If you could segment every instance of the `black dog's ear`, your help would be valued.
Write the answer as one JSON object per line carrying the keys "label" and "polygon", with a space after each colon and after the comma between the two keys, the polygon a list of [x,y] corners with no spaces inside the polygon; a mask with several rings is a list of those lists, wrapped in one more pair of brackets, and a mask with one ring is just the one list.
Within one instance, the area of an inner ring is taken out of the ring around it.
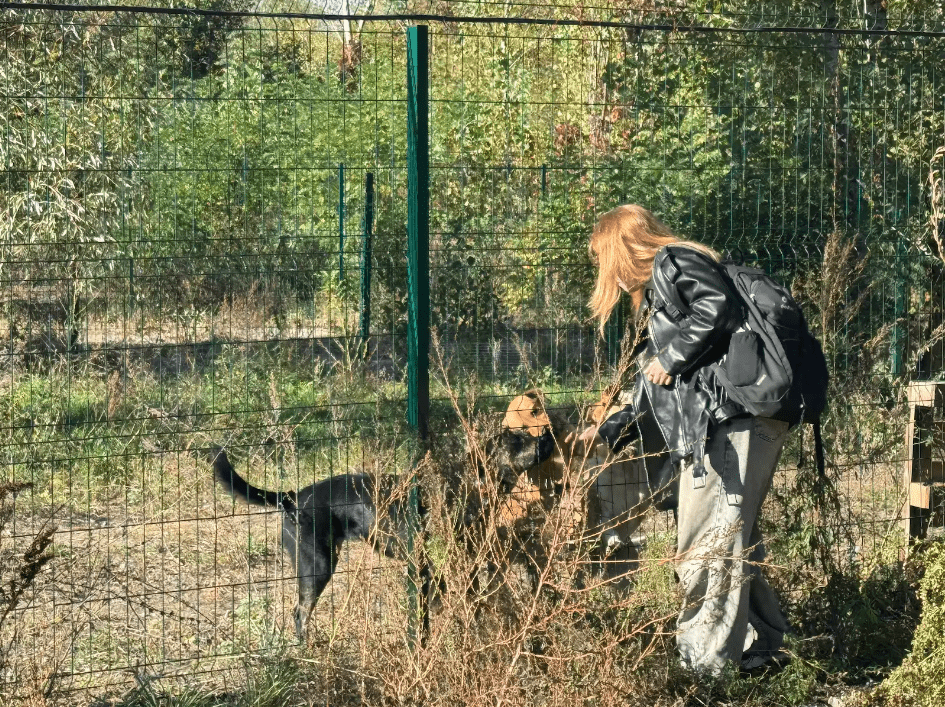
{"label": "black dog's ear", "polygon": [[509,429],[503,429],[500,438],[501,442],[500,446],[512,455],[515,455],[521,452],[525,444],[525,437],[528,433],[516,431]]}
{"label": "black dog's ear", "polygon": [[495,438],[488,438],[485,443],[481,455],[477,450],[472,448],[468,449],[468,453],[471,460],[475,466],[476,474],[480,482],[486,478],[486,460],[490,459],[494,456],[497,445]]}
{"label": "black dog's ear", "polygon": [[280,495],[279,504],[285,513],[298,524],[298,520],[295,516],[295,513],[298,509],[296,492],[292,491],[288,491]]}
{"label": "black dog's ear", "polygon": [[550,458],[554,452],[555,448],[555,440],[550,427],[537,439],[536,456],[536,464],[540,464]]}

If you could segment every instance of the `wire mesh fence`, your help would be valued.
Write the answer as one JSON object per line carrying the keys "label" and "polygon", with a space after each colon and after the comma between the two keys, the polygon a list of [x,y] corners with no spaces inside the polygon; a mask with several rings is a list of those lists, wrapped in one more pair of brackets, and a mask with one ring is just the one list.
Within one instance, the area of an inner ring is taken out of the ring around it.
{"label": "wire mesh fence", "polygon": [[[205,449],[224,444],[240,473],[266,489],[293,489],[352,470],[403,475],[413,462],[415,433],[408,423],[408,113],[406,19],[309,15],[346,9],[233,1],[204,4],[202,13],[124,8],[4,6],[0,24],[0,156],[3,455],[3,572],[45,528],[56,527],[44,569],[3,618],[2,689],[11,699],[34,690],[63,696],[114,695],[144,677],[204,674],[213,682],[228,659],[294,645],[295,571],[280,548],[280,511],[242,507],[215,483]],[[744,12],[697,11],[678,3],[641,4],[639,8],[559,8],[526,4],[444,3],[405,8],[429,16],[429,316],[433,342],[429,416],[437,435],[458,434],[449,390],[499,413],[513,396],[536,386],[570,420],[609,383],[630,318],[621,314],[600,337],[585,308],[594,278],[586,241],[597,215],[621,203],[643,203],[679,232],[766,269],[793,286],[829,356],[834,378],[827,420],[828,472],[845,505],[837,518],[815,514],[812,534],[848,563],[898,555],[904,544],[902,508],[936,521],[939,445],[928,445],[929,467],[913,480],[930,488],[927,505],[911,507],[903,477],[909,380],[937,380],[942,368],[941,168],[945,129],[942,12],[935,2],[905,4],[744,3]],[[349,543],[315,619],[341,645],[350,626],[400,641],[410,614],[401,564]],[[771,503],[772,523],[788,530],[771,542],[782,560],[814,552],[798,540],[812,518],[810,440],[801,432],[790,443]],[[670,529],[672,518],[656,516],[651,531]],[[520,17],[480,21],[502,10]]]}

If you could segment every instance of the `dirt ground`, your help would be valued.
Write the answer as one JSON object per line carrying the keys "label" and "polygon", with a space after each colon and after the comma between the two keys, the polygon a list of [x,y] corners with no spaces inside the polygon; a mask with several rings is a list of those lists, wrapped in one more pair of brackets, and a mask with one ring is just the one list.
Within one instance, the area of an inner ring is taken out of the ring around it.
{"label": "dirt ground", "polygon": [[[58,525],[53,548],[56,555],[0,635],[10,658],[0,677],[0,703],[28,703],[37,694],[53,695],[52,704],[105,704],[144,682],[162,685],[197,679],[205,690],[236,691],[246,682],[245,658],[257,655],[307,655],[295,638],[292,612],[297,596],[292,566],[281,547],[281,517],[278,511],[238,504],[215,484],[207,463],[187,454],[148,455],[135,482],[87,496],[99,499],[81,511],[53,510],[24,493],[17,501],[13,524],[3,541],[26,544],[47,521]],[[404,562],[379,557],[364,543],[346,543],[338,570],[317,608],[312,640],[350,654],[376,655],[377,641],[406,641],[409,614]],[[852,555],[897,554],[900,525],[895,520],[902,503],[898,464],[853,465],[839,473],[837,487],[850,514],[846,521],[856,525],[856,542],[844,551]],[[775,489],[791,489],[799,472],[787,458],[775,481]],[[653,514],[644,529],[663,532],[672,526],[672,514]]]}
{"label": "dirt ground", "polygon": [[[84,517],[52,516],[59,527],[54,539],[56,557],[38,578],[29,600],[17,610],[12,648],[0,689],[13,699],[35,692],[62,694],[65,705],[71,692],[77,704],[122,694],[141,680],[164,680],[204,673],[203,684],[228,690],[245,678],[237,667],[246,655],[297,649],[292,612],[297,596],[292,566],[281,548],[281,518],[278,512],[239,504],[215,487],[208,467],[183,456],[181,464],[165,464],[163,472],[174,497],[145,494],[139,503],[94,509]],[[404,564],[377,556],[366,543],[347,543],[339,567],[315,612],[313,642],[352,642],[367,636],[402,641],[407,622]],[[15,535],[28,538],[41,524],[38,514],[21,502],[17,510]]]}

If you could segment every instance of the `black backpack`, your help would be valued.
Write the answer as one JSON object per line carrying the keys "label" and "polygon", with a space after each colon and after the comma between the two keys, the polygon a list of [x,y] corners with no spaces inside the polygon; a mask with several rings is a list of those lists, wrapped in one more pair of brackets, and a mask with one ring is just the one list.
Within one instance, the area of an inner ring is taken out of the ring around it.
{"label": "black backpack", "polygon": [[811,333],[801,310],[788,289],[778,283],[761,270],[724,261],[720,266],[745,304],[746,321],[731,337],[727,352],[714,366],[716,375],[730,397],[753,415],[781,420],[795,425],[801,422],[818,423],[826,404],[829,375],[821,344]]}

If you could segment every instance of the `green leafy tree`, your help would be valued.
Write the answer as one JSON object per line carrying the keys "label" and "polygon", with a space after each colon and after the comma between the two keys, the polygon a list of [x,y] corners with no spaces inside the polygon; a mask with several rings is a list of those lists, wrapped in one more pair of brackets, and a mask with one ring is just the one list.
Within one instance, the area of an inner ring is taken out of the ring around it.
{"label": "green leafy tree", "polygon": [[[124,100],[138,88],[135,64],[128,62],[126,52],[133,39],[133,30],[102,15],[83,18],[64,14],[17,11],[6,11],[0,25],[0,81],[5,87],[0,110],[0,128],[5,136],[0,146],[0,161],[4,166],[0,188],[0,239],[15,292],[21,284],[41,288],[56,320],[62,325],[61,344],[72,350],[79,335],[78,321],[92,304],[99,286],[94,279],[105,277],[117,266],[116,258],[122,251],[130,214],[135,209],[139,141],[151,124],[152,114],[146,103]],[[15,328],[22,311],[7,312]]]}

